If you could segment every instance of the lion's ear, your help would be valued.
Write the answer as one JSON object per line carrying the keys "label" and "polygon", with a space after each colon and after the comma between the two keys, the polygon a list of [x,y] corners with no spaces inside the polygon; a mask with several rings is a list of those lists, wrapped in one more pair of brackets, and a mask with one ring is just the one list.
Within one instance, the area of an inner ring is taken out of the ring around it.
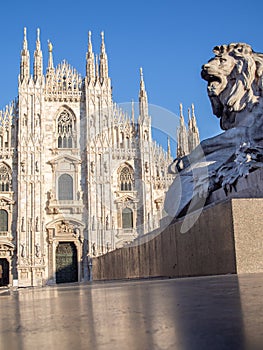
{"label": "lion's ear", "polygon": [[216,46],[213,48],[213,52],[216,56],[217,55],[220,53],[220,46]]}
{"label": "lion's ear", "polygon": [[227,45],[222,45],[218,46],[215,46],[213,49],[213,53],[216,55],[221,55],[226,52],[227,47],[225,46]]}

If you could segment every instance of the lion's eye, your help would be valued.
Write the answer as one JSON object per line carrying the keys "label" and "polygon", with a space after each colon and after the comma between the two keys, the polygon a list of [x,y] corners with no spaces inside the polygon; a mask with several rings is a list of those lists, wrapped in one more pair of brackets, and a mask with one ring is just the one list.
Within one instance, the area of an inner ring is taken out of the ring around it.
{"label": "lion's eye", "polygon": [[226,62],[226,59],[224,58],[220,58],[220,63],[222,63]]}

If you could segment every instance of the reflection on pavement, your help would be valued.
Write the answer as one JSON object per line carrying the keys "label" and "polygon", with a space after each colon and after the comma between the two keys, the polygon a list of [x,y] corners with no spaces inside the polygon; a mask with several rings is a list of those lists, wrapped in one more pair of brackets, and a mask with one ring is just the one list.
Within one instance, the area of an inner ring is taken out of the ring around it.
{"label": "reflection on pavement", "polygon": [[215,350],[238,349],[259,350],[259,345],[263,340],[262,330],[263,318],[261,300],[263,293],[263,274],[241,276],[233,275],[175,279],[168,279],[121,282],[99,282],[91,284],[82,284],[64,285],[35,289],[31,288],[0,294],[1,315],[0,320],[0,349],[25,350],[30,349],[114,349],[127,350],[176,349],[180,350],[211,349]]}

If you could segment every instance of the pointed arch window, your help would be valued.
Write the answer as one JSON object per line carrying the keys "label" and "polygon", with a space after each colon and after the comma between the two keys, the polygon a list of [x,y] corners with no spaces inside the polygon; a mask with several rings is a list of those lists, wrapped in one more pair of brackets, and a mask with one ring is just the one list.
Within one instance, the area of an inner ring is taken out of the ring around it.
{"label": "pointed arch window", "polygon": [[124,167],[123,167],[120,173],[119,184],[120,182],[120,190],[123,191],[132,191],[133,187],[133,180],[134,176],[133,171],[130,167],[126,166]]}
{"label": "pointed arch window", "polygon": [[0,211],[0,232],[4,232],[8,231],[8,212],[6,210],[2,209]]}
{"label": "pointed arch window", "polygon": [[3,192],[7,192],[11,190],[12,180],[12,176],[11,169],[6,164],[2,163],[0,165],[0,191]]}
{"label": "pointed arch window", "polygon": [[133,213],[132,209],[128,208],[124,208],[122,211],[122,228],[124,229],[133,228]]}
{"label": "pointed arch window", "polygon": [[58,199],[61,200],[73,200],[73,177],[68,174],[63,174],[59,177],[58,182]]}
{"label": "pointed arch window", "polygon": [[57,122],[57,132],[58,138],[57,140],[58,148],[73,148],[74,146],[73,132],[74,130],[74,121],[73,116],[69,113],[70,112],[64,111],[59,115]]}

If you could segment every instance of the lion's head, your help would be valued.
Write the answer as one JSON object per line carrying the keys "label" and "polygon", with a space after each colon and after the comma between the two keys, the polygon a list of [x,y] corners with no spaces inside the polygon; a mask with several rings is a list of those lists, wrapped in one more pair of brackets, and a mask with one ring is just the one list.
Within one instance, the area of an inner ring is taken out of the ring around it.
{"label": "lion's head", "polygon": [[258,101],[263,89],[262,79],[263,67],[263,54],[255,53],[249,45],[244,43],[233,43],[228,45],[216,46],[213,50],[215,57],[209,60],[207,64],[203,65],[201,74],[202,78],[208,82],[208,95],[212,104],[213,112],[220,120],[222,129],[226,130],[235,126],[236,114],[246,109],[250,110]]}

